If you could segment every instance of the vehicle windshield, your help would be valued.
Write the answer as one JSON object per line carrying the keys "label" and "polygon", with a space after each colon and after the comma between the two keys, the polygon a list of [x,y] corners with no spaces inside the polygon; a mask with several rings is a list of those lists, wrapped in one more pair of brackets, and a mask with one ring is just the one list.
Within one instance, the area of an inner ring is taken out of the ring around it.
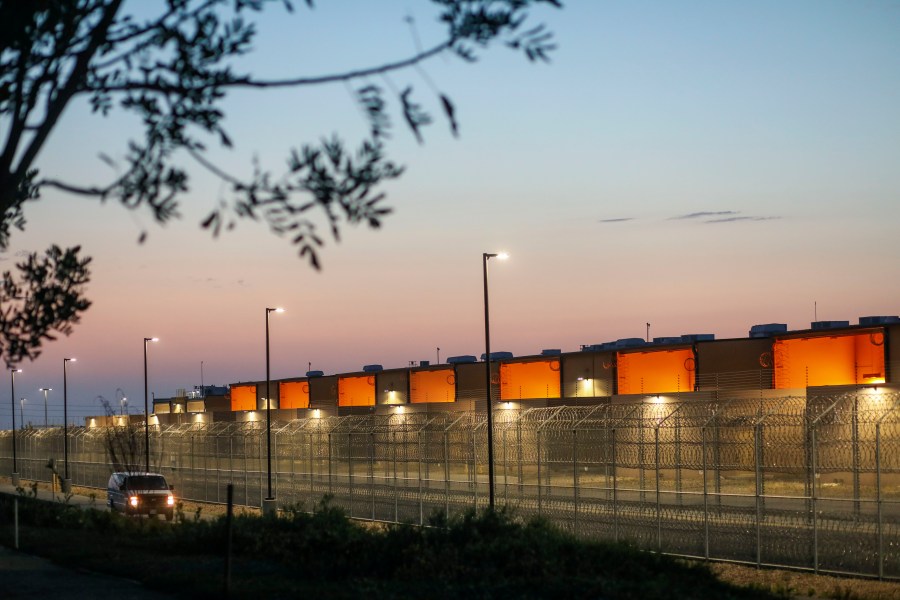
{"label": "vehicle windshield", "polygon": [[130,476],[127,481],[127,488],[135,490],[167,490],[168,487],[164,478],[158,475],[154,476],[151,475],[147,476]]}

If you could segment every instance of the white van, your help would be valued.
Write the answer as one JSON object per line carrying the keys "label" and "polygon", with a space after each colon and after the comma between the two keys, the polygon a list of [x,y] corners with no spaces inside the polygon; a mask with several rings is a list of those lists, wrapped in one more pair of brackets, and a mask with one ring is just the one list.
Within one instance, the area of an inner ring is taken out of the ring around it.
{"label": "white van", "polygon": [[174,515],[175,500],[172,493],[173,487],[168,485],[163,475],[157,473],[139,472],[115,472],[109,477],[107,492],[107,504],[113,510],[121,512],[127,515],[165,515],[166,520],[171,521]]}

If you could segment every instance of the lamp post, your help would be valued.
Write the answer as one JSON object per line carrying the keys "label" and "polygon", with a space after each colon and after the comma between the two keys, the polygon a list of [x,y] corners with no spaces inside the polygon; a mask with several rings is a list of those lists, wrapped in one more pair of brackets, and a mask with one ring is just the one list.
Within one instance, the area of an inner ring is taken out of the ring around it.
{"label": "lamp post", "polygon": [[270,354],[269,331],[269,314],[272,312],[280,313],[284,312],[284,308],[266,308],[266,336],[265,340],[266,346],[266,429],[267,451],[267,466],[268,494],[263,503],[263,514],[271,514],[275,512],[276,506],[272,486],[271,451],[271,437],[270,400],[271,396],[270,391]]}
{"label": "lamp post", "polygon": [[147,349],[147,342],[157,342],[158,338],[154,337],[150,338],[143,338],[144,352],[144,377],[145,431],[145,472],[150,472],[149,428],[149,420],[148,397],[148,384]]}
{"label": "lamp post", "polygon": [[121,398],[119,398],[120,408],[120,416],[124,417],[127,405],[127,398],[125,392],[121,388],[117,388],[116,393],[117,399],[121,393]]}
{"label": "lamp post", "polygon": [[48,392],[53,390],[51,388],[40,388],[44,395],[45,428],[49,427],[48,426]]}
{"label": "lamp post", "polygon": [[484,314],[485,326],[485,365],[487,428],[489,495],[489,506],[492,511],[495,505],[494,474],[493,441],[493,406],[491,394],[491,362],[490,339],[489,310],[488,275],[488,260],[495,257],[502,260],[508,258],[507,253],[483,253]]}
{"label": "lamp post", "polygon": [[75,362],[76,358],[64,358],[64,444],[64,476],[62,490],[64,494],[68,494],[71,489],[71,481],[69,477],[68,458],[68,430],[67,407],[67,368],[69,362]]}
{"label": "lamp post", "polygon": [[14,487],[19,487],[19,476],[17,468],[16,430],[15,417],[15,374],[23,371],[20,369],[14,368],[10,368],[11,380],[11,398],[12,420],[12,441],[13,467],[11,475],[12,483]]}

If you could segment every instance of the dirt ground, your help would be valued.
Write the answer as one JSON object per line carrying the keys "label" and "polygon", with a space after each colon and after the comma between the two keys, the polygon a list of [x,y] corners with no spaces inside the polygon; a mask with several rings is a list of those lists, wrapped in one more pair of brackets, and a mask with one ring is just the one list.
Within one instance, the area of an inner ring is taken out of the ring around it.
{"label": "dirt ground", "polygon": [[854,578],[822,575],[806,572],[772,569],[760,569],[750,566],[712,562],[709,567],[722,580],[739,586],[760,588],[786,598],[836,599],[843,600],[900,600],[900,582],[891,582]]}

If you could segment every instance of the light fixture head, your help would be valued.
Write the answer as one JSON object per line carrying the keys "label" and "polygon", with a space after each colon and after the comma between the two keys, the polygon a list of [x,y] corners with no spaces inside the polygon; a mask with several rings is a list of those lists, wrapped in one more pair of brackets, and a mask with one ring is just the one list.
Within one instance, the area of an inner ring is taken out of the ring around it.
{"label": "light fixture head", "polygon": [[64,358],[64,362],[75,362],[78,360],[75,358]]}
{"label": "light fixture head", "polygon": [[496,255],[496,257],[500,260],[505,260],[509,258],[509,254],[506,252],[501,252]]}
{"label": "light fixture head", "polygon": [[266,308],[267,313],[268,312],[272,312],[281,313],[285,312],[285,309],[281,307],[276,307],[278,308]]}
{"label": "light fixture head", "polygon": [[18,368],[10,368],[10,371],[13,373],[21,373],[22,371],[22,369]]}

